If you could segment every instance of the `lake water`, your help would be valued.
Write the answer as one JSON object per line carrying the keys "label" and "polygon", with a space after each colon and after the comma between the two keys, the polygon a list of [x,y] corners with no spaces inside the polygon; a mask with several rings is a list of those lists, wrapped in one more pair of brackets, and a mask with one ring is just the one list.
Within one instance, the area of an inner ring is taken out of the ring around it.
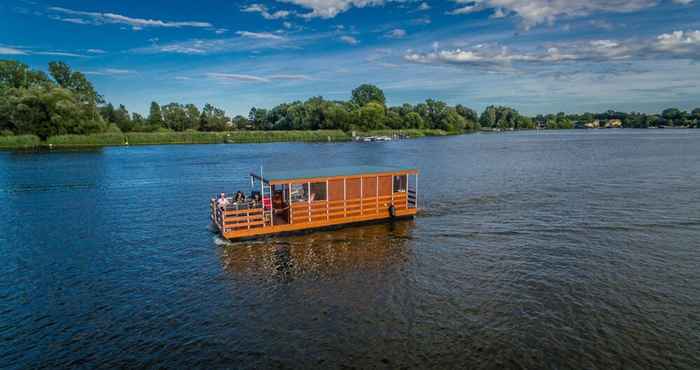
{"label": "lake water", "polygon": [[[481,134],[380,143],[211,145],[116,147],[86,151],[0,152],[0,368],[114,367],[245,368],[277,367],[438,368],[625,368],[700,368],[700,130],[574,130],[570,131]],[[209,198],[219,192],[250,188],[246,174],[262,165],[268,169],[367,164],[416,166],[420,170],[419,201],[423,212],[415,220],[373,225],[231,244],[217,238],[208,224]]]}

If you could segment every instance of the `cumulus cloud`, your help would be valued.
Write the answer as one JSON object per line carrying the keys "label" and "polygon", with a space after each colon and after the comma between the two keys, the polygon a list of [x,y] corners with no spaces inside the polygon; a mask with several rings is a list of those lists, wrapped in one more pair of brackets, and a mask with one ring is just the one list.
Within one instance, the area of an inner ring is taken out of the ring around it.
{"label": "cumulus cloud", "polygon": [[658,50],[676,53],[691,53],[700,51],[700,30],[696,30],[694,31],[675,31],[671,33],[658,35],[656,42],[656,46]]}
{"label": "cumulus cloud", "polygon": [[532,51],[515,51],[503,46],[493,45],[478,45],[471,48],[439,49],[435,44],[432,51],[422,52],[409,51],[403,56],[407,62],[426,64],[444,64],[481,67],[498,69],[519,64],[531,64],[547,65],[565,62],[585,61],[590,62],[614,62],[636,60],[663,59],[673,59],[682,58],[694,60],[700,60],[700,31],[678,31],[662,34],[653,39],[631,40],[613,40],[605,39],[554,44]]}
{"label": "cumulus cloud", "polygon": [[240,10],[243,12],[260,13],[265,19],[270,20],[285,18],[289,16],[291,12],[284,10],[279,10],[271,13],[265,5],[261,4],[251,4],[244,7]]}
{"label": "cumulus cloud", "polygon": [[430,5],[426,2],[422,2],[418,7],[417,10],[422,11],[426,11],[431,9]]}
{"label": "cumulus cloud", "polygon": [[167,21],[152,19],[135,18],[113,13],[79,11],[60,7],[49,7],[48,10],[58,14],[62,14],[66,16],[61,16],[54,14],[50,18],[70,23],[99,25],[106,24],[124,24],[129,26],[136,30],[140,30],[146,27],[175,28],[187,27],[204,28],[209,28],[213,27],[209,22],[190,21]]}
{"label": "cumulus cloud", "polygon": [[385,4],[386,2],[395,1],[402,2],[406,0],[276,0],[282,2],[291,3],[310,10],[309,12],[298,15],[305,18],[322,18],[329,19],[354,7],[358,8],[362,8],[370,6],[377,6]]}
{"label": "cumulus cloud", "polygon": [[[632,12],[653,7],[659,4],[659,0],[589,0],[585,1],[577,0],[459,0],[451,0],[459,6],[447,13],[454,15],[468,14],[490,8],[495,10],[494,17],[500,17],[512,12],[522,19],[522,26],[526,29],[541,23],[553,23],[558,17],[569,16],[584,16],[599,12],[610,12],[619,13]],[[693,0],[673,0],[679,4],[689,4]]]}
{"label": "cumulus cloud", "polygon": [[358,40],[354,37],[346,35],[340,37],[340,40],[345,43],[351,45],[357,45],[359,42],[359,40]]}

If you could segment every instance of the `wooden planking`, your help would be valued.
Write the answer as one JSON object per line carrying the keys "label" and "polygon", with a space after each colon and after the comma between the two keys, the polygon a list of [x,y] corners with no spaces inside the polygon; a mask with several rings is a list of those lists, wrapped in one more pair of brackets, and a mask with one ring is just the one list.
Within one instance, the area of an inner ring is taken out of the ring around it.
{"label": "wooden planking", "polygon": [[328,199],[330,202],[337,201],[343,201],[344,197],[344,179],[335,179],[328,181]]}
{"label": "wooden planking", "polygon": [[362,177],[362,199],[372,198],[376,197],[377,189],[377,177],[374,176],[370,177]]}
{"label": "wooden planking", "polygon": [[262,208],[257,208],[253,209],[235,210],[230,210],[224,211],[224,215],[227,216],[237,216],[251,214],[262,213]]}
{"label": "wooden planking", "polygon": [[387,196],[391,197],[391,196],[393,189],[393,184],[392,182],[393,176],[389,175],[390,176],[380,176],[379,179],[379,195],[382,196]]}
{"label": "wooden planking", "polygon": [[354,178],[346,178],[346,196],[348,201],[353,200],[358,200],[362,197],[361,192],[361,178],[358,177]]}
{"label": "wooden planking", "polygon": [[[382,219],[389,217],[388,212],[383,212],[378,215],[370,215],[347,217],[341,218],[334,220],[323,220],[312,222],[308,222],[301,224],[293,224],[277,225],[269,227],[260,227],[256,229],[244,230],[225,232],[224,237],[231,239],[278,233],[310,229],[327,226],[340,225],[344,224]],[[396,213],[398,217],[416,215],[416,209],[410,209]]]}

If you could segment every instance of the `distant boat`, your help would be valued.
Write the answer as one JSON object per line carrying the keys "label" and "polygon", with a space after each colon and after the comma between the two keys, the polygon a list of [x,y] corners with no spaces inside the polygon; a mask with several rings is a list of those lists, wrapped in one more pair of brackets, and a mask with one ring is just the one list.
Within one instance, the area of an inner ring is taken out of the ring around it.
{"label": "distant boat", "polygon": [[366,137],[358,137],[358,141],[368,142],[385,141],[391,141],[392,139],[391,137],[387,136],[368,136]]}
{"label": "distant boat", "polygon": [[255,190],[251,196],[252,200],[235,202],[224,194],[220,197],[211,199],[211,220],[221,236],[227,239],[237,239],[361,222],[403,217],[413,217],[417,212],[417,192],[418,170],[411,168],[400,168],[380,166],[356,166],[352,167],[326,168],[294,171],[273,172],[261,174],[250,173],[251,185]]}

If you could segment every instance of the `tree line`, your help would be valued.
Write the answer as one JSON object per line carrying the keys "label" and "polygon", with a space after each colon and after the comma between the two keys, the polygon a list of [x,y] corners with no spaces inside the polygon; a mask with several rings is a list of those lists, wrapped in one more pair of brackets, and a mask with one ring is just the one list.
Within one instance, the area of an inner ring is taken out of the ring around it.
{"label": "tree line", "polygon": [[354,89],[348,101],[327,100],[320,96],[301,101],[280,104],[270,109],[252,107],[247,117],[241,116],[228,117],[225,111],[210,104],[205,104],[201,109],[193,104],[168,103],[164,106],[152,101],[147,117],[129,112],[125,106],[106,102],[83,73],[73,70],[64,62],[49,62],[47,73],[29,68],[25,63],[4,59],[0,64],[0,135],[34,134],[44,140],[50,136],[65,134],[88,134],[114,132],[203,131],[264,130],[309,130],[330,129],[367,131],[381,129],[437,129],[453,132],[459,132],[486,129],[569,129],[596,121],[603,125],[614,120],[624,127],[640,128],[670,126],[681,127],[700,127],[700,107],[689,112],[670,107],[659,114],[615,112],[572,114],[560,113],[528,117],[509,107],[489,106],[481,114],[461,104],[451,106],[439,100],[429,99],[422,103],[387,106],[384,92],[374,85],[364,84]]}

